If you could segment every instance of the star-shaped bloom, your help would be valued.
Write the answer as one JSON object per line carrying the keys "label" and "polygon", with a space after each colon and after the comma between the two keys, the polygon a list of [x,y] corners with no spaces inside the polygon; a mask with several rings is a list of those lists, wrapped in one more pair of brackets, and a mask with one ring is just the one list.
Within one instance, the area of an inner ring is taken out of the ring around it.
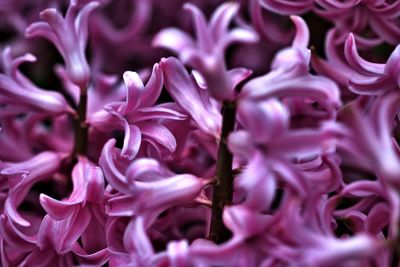
{"label": "star-shaped bloom", "polygon": [[[153,41],[154,45],[170,49],[178,54],[181,61],[186,64],[197,70],[204,78],[211,96],[221,101],[234,99],[236,94],[233,81],[228,73],[224,58],[226,49],[234,43],[255,43],[258,39],[256,33],[251,30],[243,28],[238,28],[228,31],[228,28],[231,21],[238,12],[239,6],[234,3],[226,3],[221,5],[213,14],[208,24],[204,15],[194,4],[187,3],[183,7],[189,11],[192,16],[197,40],[195,41],[187,34],[180,30],[175,28],[168,28],[163,30],[157,35]],[[244,72],[240,80],[244,79],[249,75]]]}
{"label": "star-shaped bloom", "polygon": [[29,37],[42,37],[48,39],[58,50],[64,59],[66,70],[71,80],[81,88],[86,89],[91,79],[91,73],[85,54],[88,36],[89,18],[90,14],[99,6],[99,2],[94,1],[87,3],[80,11],[77,0],[71,0],[65,18],[54,8],[50,8],[45,10],[40,13],[41,18],[45,21],[41,22],[36,22],[30,25],[26,30],[26,35]]}
{"label": "star-shaped bloom", "polygon": [[11,48],[9,47],[2,52],[2,65],[4,73],[0,73],[0,103],[7,108],[0,108],[2,112],[2,116],[11,115],[18,115],[24,112],[40,112],[48,114],[73,113],[74,112],[62,95],[58,92],[41,89],[35,85],[19,70],[19,66],[23,63],[28,62],[33,62],[37,59],[31,54],[26,54],[22,56],[14,58],[12,56]]}

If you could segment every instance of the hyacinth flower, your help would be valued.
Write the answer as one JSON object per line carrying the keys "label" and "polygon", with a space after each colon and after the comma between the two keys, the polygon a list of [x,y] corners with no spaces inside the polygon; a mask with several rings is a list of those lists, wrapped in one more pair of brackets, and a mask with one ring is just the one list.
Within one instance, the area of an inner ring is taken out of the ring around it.
{"label": "hyacinth flower", "polygon": [[216,263],[222,266],[242,266],[247,263],[253,266],[299,266],[303,267],[320,266],[343,266],[342,264],[356,260],[360,267],[370,257],[375,257],[372,253],[381,245],[370,235],[366,233],[344,239],[335,238],[332,232],[325,232],[320,229],[307,225],[306,221],[299,212],[299,200],[289,195],[274,216],[257,213],[245,206],[237,205],[224,209],[224,221],[234,235],[229,241],[219,246],[207,241],[200,240],[196,241],[188,248],[187,261],[193,262],[201,266],[209,266]]}
{"label": "hyacinth flower", "polygon": [[88,116],[88,123],[97,129],[109,131],[113,129],[118,129],[122,126],[125,132],[124,144],[122,150],[122,155],[132,160],[138,152],[140,148],[142,138],[154,146],[161,156],[162,151],[166,150],[172,153],[176,147],[176,140],[169,130],[159,121],[164,120],[182,120],[186,117],[177,109],[173,103],[167,103],[156,105],[155,104],[161,92],[163,84],[163,73],[158,64],[154,65],[152,74],[145,87],[142,81],[138,74],[134,72],[125,72],[123,76],[126,88],[126,101],[112,102],[105,106],[105,110],[101,110]]}
{"label": "hyacinth flower", "polygon": [[255,78],[244,85],[240,95],[240,99],[250,99],[261,100],[273,97],[298,97],[307,98],[318,102],[323,105],[331,112],[341,104],[338,87],[335,83],[325,77],[312,75],[308,73],[310,57],[310,52],[307,48],[309,37],[309,33],[308,28],[304,21],[299,17],[292,16],[292,19],[296,27],[296,34],[291,47],[282,50],[276,55],[272,65],[272,71],[263,76]]}
{"label": "hyacinth flower", "polygon": [[6,215],[17,224],[23,226],[30,226],[30,222],[23,218],[17,209],[22,202],[32,186],[36,183],[42,180],[49,179],[58,169],[63,156],[58,153],[47,151],[48,152],[43,152],[25,161],[14,163],[5,163],[0,173],[3,179],[8,179],[9,189],[8,196],[5,202],[4,210]]}
{"label": "hyacinth flower", "polygon": [[160,68],[162,69],[165,79],[165,86],[168,91],[177,104],[187,113],[188,113],[198,129],[206,135],[218,141],[220,133],[222,117],[220,111],[220,104],[211,98],[208,91],[200,87],[194,76],[190,76],[181,62],[174,58],[171,57],[166,59],[162,59],[160,63]]}
{"label": "hyacinth flower", "polygon": [[6,107],[7,112],[2,112],[2,116],[9,115],[17,115],[23,112],[40,112],[49,114],[72,113],[73,111],[64,98],[60,93],[41,89],[36,86],[23,74],[19,70],[20,65],[26,62],[33,62],[37,59],[31,54],[26,54],[22,56],[14,58],[12,56],[11,48],[9,47],[2,52],[2,61],[3,73],[0,73],[0,91],[1,95],[0,99],[0,103]]}
{"label": "hyacinth flower", "polygon": [[[361,109],[355,105],[357,103],[350,104],[343,109],[340,116],[343,122],[349,128],[344,130],[343,134],[346,138],[341,143],[341,148],[347,153],[352,156],[346,160],[350,160],[363,168],[372,169],[373,172],[385,182],[398,186],[398,174],[399,168],[397,150],[398,149],[393,141],[392,132],[392,124],[397,114],[397,107],[399,103],[399,99],[396,93],[392,92],[379,98],[373,103],[370,113],[365,115]],[[357,158],[357,162],[353,160]],[[372,161],[375,164],[371,165]]]}
{"label": "hyacinth flower", "polygon": [[121,157],[122,151],[115,148],[115,140],[109,140],[104,147],[99,161],[107,180],[113,188],[121,193],[114,196],[108,200],[108,214],[115,216],[129,216],[138,215],[149,209],[157,211],[159,209],[166,209],[180,203],[184,203],[191,200],[195,200],[200,193],[203,187],[209,183],[209,180],[203,180],[189,174],[183,174],[177,175],[161,166],[156,160],[143,158],[134,161],[126,167],[125,174],[123,169],[119,169],[117,164],[117,159]]}
{"label": "hyacinth flower", "polygon": [[[400,9],[400,4],[397,2],[375,0],[373,1],[364,1],[354,0],[343,2],[339,1],[321,0],[314,1],[320,6],[314,9],[316,13],[326,19],[332,21],[342,34],[342,40],[344,40],[346,35],[350,32],[354,32],[358,41],[362,42],[364,46],[371,47],[375,46],[381,41],[385,41],[392,44],[397,44],[400,39],[400,32],[398,28],[398,13]],[[369,30],[369,26],[373,34],[373,36],[364,37],[366,32]]]}
{"label": "hyacinth flower", "polygon": [[361,232],[367,232],[380,238],[381,239],[385,239],[384,231],[387,226],[389,230],[389,238],[395,238],[398,231],[396,226],[396,221],[398,218],[398,212],[399,204],[398,197],[394,191],[385,187],[378,181],[366,181],[362,180],[353,182],[344,187],[338,196],[328,201],[336,206],[342,198],[350,198],[360,200],[351,206],[344,209],[340,209],[336,208],[333,212],[334,216],[342,219],[355,234]]}
{"label": "hyacinth flower", "polygon": [[314,69],[320,74],[324,75],[330,78],[339,84],[343,89],[341,92],[348,92],[348,87],[347,89],[348,82],[354,71],[347,63],[343,51],[344,51],[343,46],[340,45],[340,42],[337,29],[332,29],[327,32],[326,39],[324,49],[326,58],[325,60],[317,56],[315,52],[311,54],[311,64]]}
{"label": "hyacinth flower", "polygon": [[295,192],[302,197],[309,193],[309,188],[302,175],[289,161],[296,158],[302,159],[307,159],[333,152],[335,140],[335,129],[327,125],[325,128],[317,129],[309,129],[289,130],[289,115],[284,106],[275,99],[258,103],[242,101],[238,107],[239,119],[244,128],[233,133],[229,137],[228,143],[230,150],[241,158],[248,160],[248,164],[242,174],[237,178],[236,183],[237,187],[244,191],[245,200],[244,203],[253,209],[262,210],[268,209],[271,205],[275,195],[278,184],[278,177],[282,177],[284,181]]}
{"label": "hyacinth flower", "polygon": [[398,45],[388,59],[385,64],[373,63],[365,60],[359,56],[353,34],[350,34],[347,39],[345,45],[345,56],[348,63],[354,71],[354,75],[351,76],[349,83],[349,89],[355,93],[363,95],[377,96],[389,91],[398,90],[399,84],[398,71],[399,53],[400,49]]}
{"label": "hyacinth flower", "polygon": [[[43,194],[40,195],[40,203],[47,213],[38,232],[38,247],[44,247],[49,241],[55,249],[57,253],[64,253],[71,250],[78,256],[89,259],[97,264],[101,264],[107,261],[107,253],[104,227],[106,223],[106,216],[104,212],[104,178],[101,169],[90,162],[85,158],[81,157],[72,172],[73,190],[68,198],[60,201]],[[62,233],[62,237],[49,234],[56,231]],[[77,243],[77,238],[81,239],[82,245]]]}
{"label": "hyacinth flower", "polygon": [[71,0],[71,2],[64,19],[62,16],[56,9],[46,9],[39,14],[44,21],[32,23],[26,30],[26,37],[40,37],[48,39],[57,49],[61,54],[64,60],[66,71],[70,77],[71,80],[81,88],[86,89],[91,79],[91,73],[85,54],[85,49],[87,44],[88,34],[88,24],[90,14],[99,6],[99,2],[94,1],[87,4],[80,10],[76,0]]}
{"label": "hyacinth flower", "polygon": [[228,26],[235,15],[238,11],[239,7],[236,3],[226,3],[221,5],[213,14],[208,24],[204,15],[196,6],[188,3],[184,5],[185,10],[189,11],[193,19],[197,39],[194,41],[189,35],[178,29],[174,28],[167,28],[158,33],[153,41],[153,45],[166,48],[173,51],[178,54],[181,61],[198,71],[203,77],[206,83],[210,95],[220,101],[233,100],[236,94],[233,82],[231,77],[233,73],[239,74],[239,81],[243,80],[249,76],[248,71],[240,69],[236,71],[232,70],[230,75],[227,69],[224,58],[225,50],[234,43],[253,43],[257,41],[258,37],[255,32],[242,28],[238,28],[228,31]]}
{"label": "hyacinth flower", "polygon": [[368,190],[384,196],[393,210],[390,217],[390,237],[395,238],[398,232],[399,211],[399,199],[398,195],[399,181],[398,170],[399,163],[398,148],[394,141],[392,134],[393,121],[396,116],[399,99],[396,92],[391,92],[379,98],[373,103],[370,113],[365,116],[360,109],[354,104],[350,105],[342,110],[340,116],[342,121],[349,127],[343,133],[344,139],[338,143],[340,150],[345,153],[343,158],[346,162],[365,170],[370,171],[375,174],[379,183],[379,190],[372,191],[371,187],[367,187]]}

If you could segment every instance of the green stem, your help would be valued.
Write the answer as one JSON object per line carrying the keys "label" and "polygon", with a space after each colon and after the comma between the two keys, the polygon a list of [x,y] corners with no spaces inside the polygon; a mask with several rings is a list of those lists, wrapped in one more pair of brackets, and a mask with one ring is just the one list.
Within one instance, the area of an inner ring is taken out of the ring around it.
{"label": "green stem", "polygon": [[210,227],[209,238],[218,244],[222,243],[230,238],[231,234],[224,224],[222,219],[223,209],[226,204],[231,204],[233,196],[233,175],[232,168],[233,154],[228,150],[227,143],[228,135],[234,130],[236,111],[235,102],[224,102],[223,107],[223,116],[221,137],[217,157],[217,182],[213,189],[212,212],[211,223]]}

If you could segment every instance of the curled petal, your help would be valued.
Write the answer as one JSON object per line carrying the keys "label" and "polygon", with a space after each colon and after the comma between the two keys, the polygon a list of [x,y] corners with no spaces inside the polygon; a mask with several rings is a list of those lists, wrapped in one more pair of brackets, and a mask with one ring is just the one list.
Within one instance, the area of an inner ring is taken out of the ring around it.
{"label": "curled petal", "polygon": [[181,30],[176,28],[166,28],[168,29],[164,29],[158,33],[157,34],[153,40],[152,45],[158,47],[162,47],[170,50],[178,54],[182,52],[183,50],[194,47],[194,43],[192,39],[189,35],[185,33]]}
{"label": "curled petal", "polygon": [[270,10],[279,14],[284,15],[302,14],[306,12],[312,8],[313,4],[313,0],[301,0],[297,1],[283,0],[260,0],[260,2],[264,8]]}
{"label": "curled petal", "polygon": [[246,159],[250,157],[253,150],[253,139],[250,133],[241,129],[230,134],[228,138],[228,145],[229,149],[233,154],[242,156],[242,157]]}
{"label": "curled petal", "polygon": [[138,107],[140,103],[140,98],[144,89],[144,86],[142,81],[139,76],[136,72],[135,72],[128,71],[124,72],[123,77],[125,84],[127,88],[127,99],[122,112],[125,114],[129,113]]}
{"label": "curled petal", "polygon": [[209,32],[205,16],[204,15],[201,10],[194,5],[190,3],[185,3],[183,7],[185,11],[186,10],[191,13],[193,19],[193,23],[194,25],[197,38],[197,41],[199,45],[200,50],[209,52],[212,51],[212,37]]}
{"label": "curled petal", "polygon": [[59,154],[51,152],[43,152],[27,161],[18,163],[14,163],[0,171],[0,174],[10,176],[15,175],[23,179],[14,182],[12,186],[5,203],[5,213],[14,221],[20,225],[27,227],[30,226],[30,222],[24,219],[19,213],[17,209],[22,202],[32,186],[36,183],[41,180],[47,179],[59,169],[61,158]]}
{"label": "curled petal", "polygon": [[149,80],[146,85],[141,97],[140,102],[140,106],[142,107],[146,107],[153,106],[160,95],[163,85],[164,78],[163,77],[163,73],[159,65],[155,64],[153,67],[152,73]]}
{"label": "curled petal", "polygon": [[54,8],[49,8],[41,12],[40,15],[45,22],[37,22],[30,25],[26,30],[26,35],[29,37],[42,37],[47,39],[54,44],[62,56],[65,62],[66,68],[71,80],[80,87],[86,89],[90,79],[90,70],[85,55],[85,50],[87,41],[88,29],[88,17],[99,5],[99,3],[95,1],[89,3],[83,7],[79,13],[78,12],[77,1],[72,1],[67,11],[67,14],[65,18]]}
{"label": "curled petal", "polygon": [[167,149],[170,153],[174,152],[176,148],[176,142],[175,138],[170,131],[166,127],[161,124],[155,123],[141,123],[140,125],[140,129],[143,135],[144,139],[149,139],[153,140],[158,144],[162,146]]}
{"label": "curled petal", "polygon": [[211,134],[212,136],[219,135],[220,121],[220,117],[212,117],[209,111],[212,110],[209,103],[206,103],[204,97],[199,92],[183,65],[175,58],[161,59],[160,67],[163,71],[165,79],[165,85],[172,98],[187,112],[188,112],[193,119],[198,125],[198,127],[207,133]]}
{"label": "curled petal", "polygon": [[126,177],[131,181],[145,181],[143,182],[149,181],[158,180],[162,178],[163,177],[161,173],[162,173],[161,167],[158,161],[155,160],[150,158],[142,158],[136,160],[130,164],[126,172]]}
{"label": "curled petal", "polygon": [[309,75],[285,80],[280,80],[276,77],[273,76],[277,74],[272,72],[262,77],[253,79],[243,87],[242,94],[242,98],[265,99],[275,97],[296,96],[314,99],[323,103],[327,100],[329,100],[331,104],[337,107],[341,104],[339,89],[335,83],[329,79],[322,77]]}
{"label": "curled petal", "polygon": [[183,240],[179,241],[173,241],[169,242],[167,246],[167,251],[170,264],[171,262],[171,267],[183,267],[187,266],[188,262],[190,262],[189,253],[189,245],[187,241],[188,240]]}
{"label": "curled petal", "polygon": [[289,112],[280,102],[274,99],[273,99],[259,103],[255,103],[252,101],[241,101],[238,108],[238,114],[240,122],[242,123],[245,129],[249,131],[254,139],[254,142],[265,143],[275,139],[275,138],[279,137],[288,129],[289,123]]}
{"label": "curled petal", "polygon": [[138,152],[140,148],[142,136],[140,129],[137,126],[128,124],[129,123],[125,123],[125,135],[124,140],[123,147],[121,151],[121,156],[125,157],[130,160],[131,160],[135,157]]}
{"label": "curled petal", "polygon": [[135,219],[131,220],[126,229],[123,238],[124,246],[127,251],[139,254],[142,258],[150,257],[154,252],[154,251],[149,238],[146,232],[145,218],[143,216],[139,216]]}
{"label": "curled petal", "polygon": [[239,206],[225,207],[223,214],[223,218],[224,222],[227,226],[234,234],[237,238],[244,239],[250,237],[255,236],[260,233],[268,226],[269,220],[268,216],[259,214],[244,206],[238,205]]}
{"label": "curled petal", "polygon": [[305,22],[301,17],[297,16],[291,16],[291,20],[292,20],[296,27],[296,34],[292,45],[294,48],[301,49],[306,49],[308,45],[309,41],[309,34],[310,36],[309,30],[306,23]]}
{"label": "curled petal", "polygon": [[236,185],[245,190],[246,198],[243,204],[247,207],[252,210],[258,211],[262,211],[268,209],[272,203],[275,193],[277,187],[277,183],[276,179],[273,174],[269,171],[265,165],[265,158],[258,153],[250,160],[250,162],[241,175],[237,178]]}
{"label": "curled petal", "polygon": [[68,203],[61,201],[59,201],[48,196],[43,194],[40,194],[40,202],[45,211],[49,214],[50,217],[56,220],[62,220],[66,218],[72,214],[74,212],[76,203]]}
{"label": "curled petal", "polygon": [[239,9],[239,5],[237,3],[229,2],[223,4],[219,6],[210,19],[209,28],[214,36],[215,39],[221,38],[227,31],[229,25],[232,20],[236,15]]}
{"label": "curled petal", "polygon": [[384,64],[380,64],[372,63],[366,61],[359,56],[357,50],[355,42],[354,37],[351,33],[347,39],[345,45],[345,55],[347,60],[352,67],[358,72],[366,76],[370,76],[381,75],[384,73]]}
{"label": "curled petal", "polygon": [[116,148],[114,147],[116,142],[115,139],[110,139],[104,146],[99,160],[99,164],[103,171],[105,178],[112,187],[121,192],[126,194],[130,194],[130,190],[126,187],[127,181],[126,177],[123,175],[117,167],[114,161],[120,156]]}

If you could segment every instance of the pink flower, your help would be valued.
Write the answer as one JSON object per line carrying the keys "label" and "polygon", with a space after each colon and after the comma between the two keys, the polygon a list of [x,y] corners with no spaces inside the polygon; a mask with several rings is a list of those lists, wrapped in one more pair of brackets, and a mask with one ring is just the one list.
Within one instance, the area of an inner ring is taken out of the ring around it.
{"label": "pink flower", "polygon": [[329,79],[325,77],[312,75],[308,73],[308,68],[310,57],[310,51],[306,48],[308,43],[309,35],[308,29],[304,21],[298,17],[291,17],[296,26],[297,32],[291,47],[282,50],[276,55],[272,65],[272,71],[263,76],[258,77],[251,80],[245,84],[239,98],[246,99],[254,99],[261,100],[273,97],[299,97],[316,101],[323,105],[330,113],[334,112],[334,109],[340,106],[341,102],[337,85]]}
{"label": "pink flower", "polygon": [[60,93],[41,89],[36,86],[23,74],[18,69],[21,64],[27,62],[33,62],[37,59],[31,54],[27,54],[13,59],[11,52],[11,48],[7,47],[2,54],[2,62],[4,73],[0,73],[0,103],[7,106],[6,113],[2,107],[2,116],[18,115],[22,112],[40,112],[49,114],[70,113],[74,112]]}
{"label": "pink flower", "polygon": [[[350,32],[356,33],[356,38],[365,45],[371,47],[378,44],[382,40],[396,45],[400,39],[400,32],[398,28],[398,24],[397,19],[400,8],[400,4],[397,2],[383,1],[377,0],[367,1],[353,0],[344,2],[340,1],[320,0],[314,1],[320,6],[314,11],[321,16],[335,23],[337,29],[342,33],[342,38]],[[370,27],[374,35],[371,37],[363,37],[368,29]]]}
{"label": "pink flower", "polygon": [[354,37],[351,33],[347,39],[345,45],[345,55],[347,61],[354,71],[354,75],[351,76],[349,83],[349,89],[358,94],[367,95],[379,95],[388,91],[394,90],[398,90],[400,79],[398,74],[399,70],[400,48],[399,46],[394,50],[385,64],[372,63],[362,59],[358,54],[355,42]]}
{"label": "pink flower", "polygon": [[165,77],[165,85],[168,91],[180,107],[188,113],[198,129],[215,140],[219,138],[220,133],[221,121],[220,104],[218,103],[210,97],[208,91],[200,88],[194,77],[189,75],[183,65],[177,60],[177,59],[170,57],[172,58],[162,59],[160,65]]}
{"label": "pink flower", "polygon": [[[258,39],[257,35],[251,30],[242,28],[238,28],[228,31],[228,26],[235,15],[238,11],[239,7],[236,3],[225,3],[218,8],[214,13],[208,24],[203,13],[195,6],[191,4],[185,4],[184,8],[189,11],[192,16],[196,34],[197,40],[195,41],[185,33],[178,29],[174,28],[165,29],[158,34],[153,41],[153,45],[167,48],[177,53],[182,62],[189,65],[197,70],[204,78],[211,96],[221,101],[228,100],[233,100],[235,97],[235,84],[229,74],[228,74],[224,58],[224,54],[227,47],[234,43],[255,43]],[[248,75],[242,73],[240,80],[245,79]]]}
{"label": "pink flower", "polygon": [[76,0],[71,0],[67,13],[64,18],[54,9],[47,9],[41,12],[40,16],[46,22],[36,22],[30,25],[26,30],[26,35],[29,37],[42,37],[47,39],[56,46],[57,49],[61,54],[64,60],[66,66],[66,70],[72,81],[80,87],[86,89],[90,81],[91,75],[85,54],[85,50],[88,36],[88,29],[89,15],[99,6],[99,2],[91,2],[86,5],[79,11],[79,7]]}

